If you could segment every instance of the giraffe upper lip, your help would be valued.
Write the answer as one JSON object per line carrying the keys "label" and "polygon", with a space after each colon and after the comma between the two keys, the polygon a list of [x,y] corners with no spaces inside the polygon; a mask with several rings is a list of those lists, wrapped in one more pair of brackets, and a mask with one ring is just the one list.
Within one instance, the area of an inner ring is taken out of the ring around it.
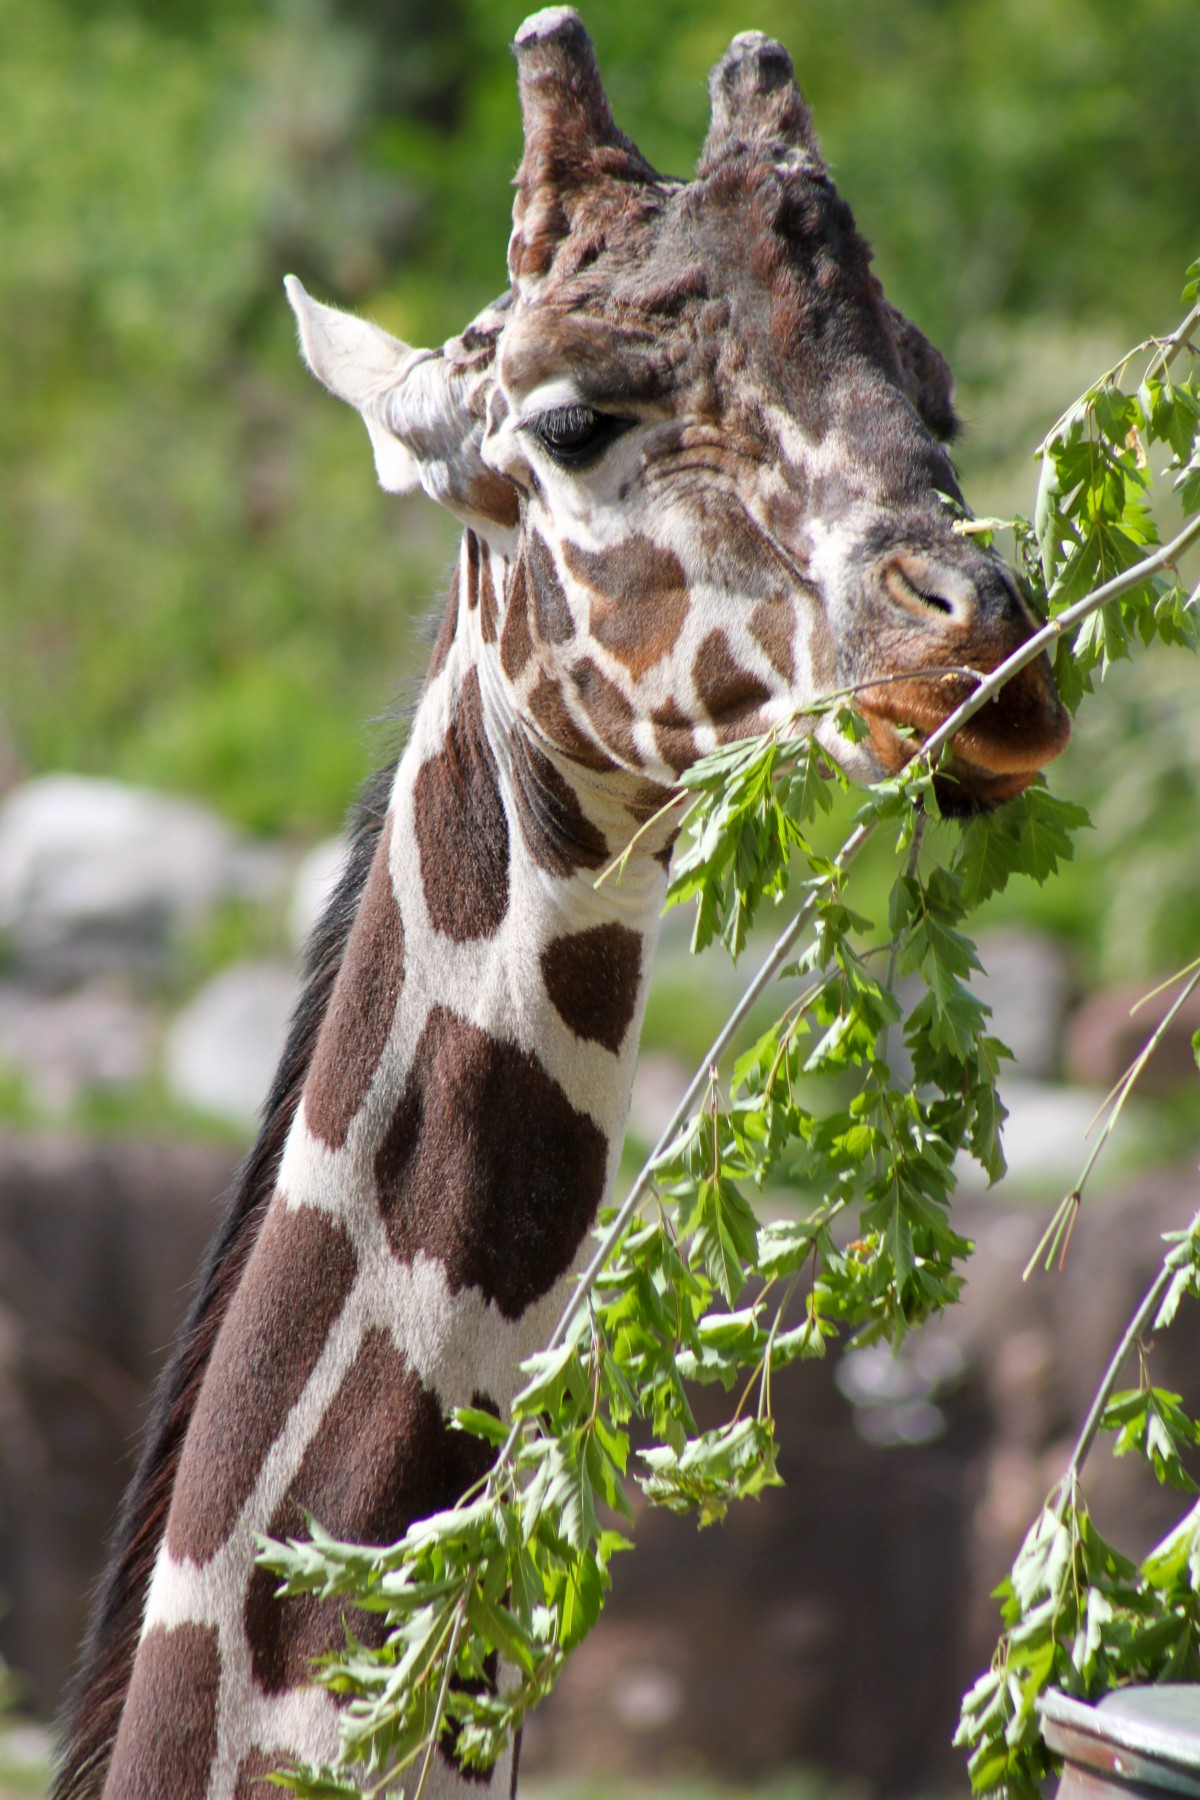
{"label": "giraffe upper lip", "polygon": [[[1069,716],[1057,696],[1044,656],[1017,673],[995,698],[954,733],[954,766],[972,781],[991,786],[1024,776],[1010,791],[1018,793],[1041,768],[1064,749],[1070,730]],[[857,702],[870,727],[872,739],[885,767],[895,773],[976,689],[970,675],[949,669],[943,674],[923,675],[864,689]]]}

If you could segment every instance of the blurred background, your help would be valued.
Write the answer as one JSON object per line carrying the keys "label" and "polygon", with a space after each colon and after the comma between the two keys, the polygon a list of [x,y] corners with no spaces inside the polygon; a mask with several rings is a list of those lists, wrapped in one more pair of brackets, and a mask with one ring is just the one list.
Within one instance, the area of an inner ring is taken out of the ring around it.
{"label": "blurred background", "polygon": [[[230,1171],[249,1134],[295,989],[295,953],[337,861],[337,831],[356,786],[398,740],[454,551],[453,525],[427,504],[378,491],[362,426],[303,373],[280,280],[291,269],[322,299],[363,310],[411,342],[441,342],[501,289],[520,128],[509,43],[524,7],[467,0],[0,0],[0,1147],[0,1636],[26,1717],[45,1720],[57,1705],[143,1406]],[[1195,1067],[1182,1023],[1057,1289],[1012,1287],[1052,1199],[1075,1179],[1094,1102],[1138,1045],[1128,1001],[1200,948],[1200,720],[1193,662],[1177,652],[1115,669],[1051,780],[1090,807],[1095,828],[1062,880],[993,903],[983,953],[1000,1032],[1018,1053],[1006,1185],[963,1203],[983,1250],[964,1314],[907,1357],[796,1372],[780,1417],[789,1487],[703,1540],[680,1521],[645,1520],[645,1550],[619,1570],[613,1613],[529,1737],[529,1767],[542,1784],[662,1780],[880,1793],[963,1789],[949,1740],[958,1698],[995,1636],[986,1598],[1040,1500],[1158,1240],[1195,1209]],[[966,435],[956,455],[978,513],[1033,510],[1032,448],[1070,398],[1133,342],[1178,323],[1183,269],[1200,251],[1200,8],[1191,0],[840,0],[593,0],[583,6],[617,119],[661,169],[686,173],[707,129],[706,71],[736,31],[756,25],[788,44],[836,179],[871,243],[890,298],[931,334],[955,367]],[[677,925],[667,931],[635,1101],[633,1143],[651,1141],[740,981],[716,964],[698,980]],[[1156,1526],[1153,1499],[1103,1473],[1138,1550]],[[15,1733],[5,1780],[36,1785],[41,1739]]]}

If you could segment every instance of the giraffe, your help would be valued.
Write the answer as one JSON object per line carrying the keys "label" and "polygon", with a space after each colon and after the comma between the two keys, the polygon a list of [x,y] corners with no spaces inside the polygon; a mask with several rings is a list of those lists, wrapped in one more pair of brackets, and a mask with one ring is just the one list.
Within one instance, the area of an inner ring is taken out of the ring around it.
{"label": "giraffe", "polygon": [[[864,779],[897,770],[969,690],[961,666],[990,670],[1035,627],[1002,562],[952,530],[952,377],[938,352],[885,298],[849,211],[831,183],[785,49],[755,31],[738,35],[710,75],[711,125],[693,181],[661,177],[614,124],[588,37],[573,9],[554,6],[527,19],[514,42],[525,133],[504,295],[439,351],[416,350],[286,283],[309,368],[364,419],[385,489],[422,489],[465,526],[448,600],[406,749],[363,798],[343,879],[309,950],[308,982],[254,1148],[240,1175],[160,1394],[86,1645],[55,1792],[63,1799],[230,1800],[288,1758],[328,1759],[337,1747],[338,1706],[305,1680],[312,1656],[378,1623],[308,1597],[279,1602],[254,1559],[254,1533],[301,1534],[308,1513],[339,1535],[382,1544],[460,1495],[481,1472],[485,1448],[444,1425],[454,1405],[509,1406],[522,1359],[544,1342],[617,1166],[673,833],[655,814],[681,772],[707,750],[773,725],[797,730],[797,709],[831,689],[856,683],[869,735],[852,744],[825,714],[814,728],[847,770]],[[1068,725],[1043,658],[961,731],[937,787],[945,810],[987,809],[1018,793],[1064,744]],[[595,875],[647,823],[618,886]],[[447,1756],[436,1780],[449,1793],[462,1784]]]}

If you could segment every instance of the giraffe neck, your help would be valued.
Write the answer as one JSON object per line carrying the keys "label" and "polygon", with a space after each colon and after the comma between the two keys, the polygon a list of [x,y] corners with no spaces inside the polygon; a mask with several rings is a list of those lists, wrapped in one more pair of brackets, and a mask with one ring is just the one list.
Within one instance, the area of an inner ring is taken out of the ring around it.
{"label": "giraffe neck", "polygon": [[[444,1426],[449,1409],[470,1403],[506,1410],[519,1383],[519,1363],[548,1336],[594,1216],[616,1173],[664,879],[661,854],[634,855],[620,883],[594,887],[595,874],[637,829],[639,791],[582,772],[533,736],[511,706],[484,595],[503,579],[468,538],[452,602],[458,626],[439,643],[261,1232],[219,1334],[183,1450],[105,1793],[226,1797],[288,1758],[328,1759],[337,1747],[337,1713],[330,1696],[306,1686],[312,1656],[344,1643],[342,1603],[274,1599],[272,1579],[253,1568],[255,1534],[305,1535],[307,1514],[340,1537],[389,1543],[415,1518],[452,1503],[482,1473],[484,1448]],[[354,1615],[353,1629],[369,1639],[378,1621]]]}

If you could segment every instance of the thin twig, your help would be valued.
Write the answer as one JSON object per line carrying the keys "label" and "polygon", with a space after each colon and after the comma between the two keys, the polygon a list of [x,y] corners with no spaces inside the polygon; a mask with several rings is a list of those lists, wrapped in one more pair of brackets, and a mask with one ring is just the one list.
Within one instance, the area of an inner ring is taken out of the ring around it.
{"label": "thin twig", "polygon": [[1085,1186],[1101,1153],[1116,1127],[1130,1094],[1169,1027],[1189,997],[1200,985],[1200,958],[1140,999],[1133,1011],[1185,976],[1190,976],[1172,1004],[1104,1101],[1089,1125],[1088,1132],[1107,1108],[1111,1108],[1100,1135],[1088,1156],[1076,1185],[1060,1204],[1023,1271],[1023,1280],[1028,1281],[1045,1250],[1047,1272],[1061,1243],[1059,1266],[1061,1272]]}
{"label": "thin twig", "polygon": [[[1055,1512],[1059,1518],[1063,1516],[1068,1496],[1093,1445],[1103,1413],[1127,1357],[1150,1322],[1161,1297],[1177,1270],[1166,1259],[1130,1321],[1107,1368],[1060,1482],[1060,1498]],[[1189,1229],[1194,1235],[1200,1227],[1200,1213],[1196,1214]]]}
{"label": "thin twig", "polygon": [[1189,346],[1190,333],[1200,325],[1200,304],[1197,304],[1187,316],[1179,327],[1165,339],[1159,341],[1160,345],[1157,356],[1147,369],[1144,378],[1147,382],[1168,369],[1183,348]]}
{"label": "thin twig", "polygon": [[1058,435],[1077,410],[1092,403],[1096,395],[1112,377],[1125,369],[1129,362],[1154,346],[1157,354],[1148,366],[1143,380],[1148,381],[1169,367],[1183,348],[1189,347],[1190,334],[1200,320],[1200,304],[1185,317],[1175,330],[1163,338],[1148,338],[1126,351],[1120,359],[1108,368],[1058,420],[1043,440],[1037,454],[1041,454],[1052,439]]}
{"label": "thin twig", "polygon": [[448,1648],[443,1676],[440,1686],[426,1752],[413,1800],[422,1800],[433,1757],[440,1737],[450,1682],[454,1671],[459,1641],[466,1618],[466,1590],[459,1601]]}
{"label": "thin twig", "polygon": [[633,849],[643,836],[659,821],[689,798],[689,790],[675,789],[660,807],[639,827],[620,852],[596,877],[593,886],[597,890],[616,872],[619,879]]}
{"label": "thin twig", "polygon": [[895,684],[907,683],[915,679],[943,679],[963,678],[978,682],[985,678],[983,672],[969,665],[951,664],[908,669],[898,673],[874,676],[829,692],[797,709],[792,716],[793,721],[831,711],[835,702],[869,691]]}

